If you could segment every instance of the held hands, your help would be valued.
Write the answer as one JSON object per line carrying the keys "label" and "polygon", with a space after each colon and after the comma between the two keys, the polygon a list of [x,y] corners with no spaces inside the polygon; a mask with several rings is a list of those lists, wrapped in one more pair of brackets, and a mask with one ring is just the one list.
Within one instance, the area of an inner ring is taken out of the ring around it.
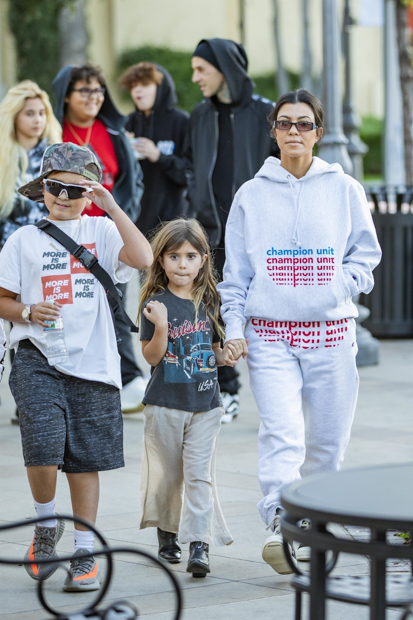
{"label": "held hands", "polygon": [[117,208],[117,205],[111,193],[99,183],[85,179],[79,180],[79,185],[83,185],[87,187],[92,189],[92,192],[85,191],[83,194],[84,197],[89,199],[98,207],[104,211],[109,214]]}
{"label": "held hands", "polygon": [[144,316],[150,321],[158,328],[167,327],[168,319],[168,312],[166,307],[163,303],[156,301],[149,301],[143,311]]}
{"label": "held hands", "polygon": [[248,348],[249,340],[241,339],[234,339],[226,342],[223,348],[223,358],[224,364],[232,367],[236,365],[241,356],[245,359],[248,353]]}
{"label": "held hands", "polygon": [[44,327],[50,327],[45,321],[52,321],[60,316],[60,309],[62,308],[62,304],[55,302],[54,303],[48,302],[39,302],[39,303],[32,305],[30,309],[30,320],[32,323],[36,323]]}

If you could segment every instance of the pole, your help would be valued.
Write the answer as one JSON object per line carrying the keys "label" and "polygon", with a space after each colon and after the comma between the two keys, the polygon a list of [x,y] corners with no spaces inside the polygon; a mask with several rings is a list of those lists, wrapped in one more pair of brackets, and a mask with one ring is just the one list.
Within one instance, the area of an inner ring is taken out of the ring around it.
{"label": "pole", "polygon": [[386,0],[385,5],[385,109],[384,136],[384,173],[386,185],[404,185],[406,181],[404,156],[403,117],[399,62],[398,55],[395,5],[394,0]]}
{"label": "pole", "polygon": [[337,0],[323,0],[323,100],[325,115],[325,128],[318,155],[328,163],[340,163],[345,172],[351,174],[352,170],[352,164],[346,146],[348,141],[343,132],[342,104],[341,95],[341,61],[339,20]]}
{"label": "pole", "polygon": [[303,45],[302,68],[300,79],[300,87],[312,92],[313,88],[312,71],[312,54],[310,40],[310,34],[309,5],[310,0],[302,0],[301,6],[302,10],[303,26]]}
{"label": "pole", "polygon": [[350,8],[350,0],[345,0],[343,26],[343,50],[345,62],[345,93],[343,109],[343,126],[345,135],[348,140],[347,150],[353,165],[353,175],[359,182],[363,182],[363,157],[369,149],[361,140],[358,131],[361,124],[361,120],[355,109],[353,101],[352,76],[352,67],[351,30],[355,22],[352,18]]}
{"label": "pole", "polygon": [[287,92],[289,92],[290,88],[289,78],[283,62],[283,54],[280,37],[280,21],[279,0],[273,0],[273,25],[274,41],[277,64],[276,81],[277,93],[277,97],[279,97]]}
{"label": "pole", "polygon": [[74,4],[61,9],[59,20],[60,40],[60,62],[62,67],[69,65],[80,65],[86,62],[87,58],[88,36],[87,25],[85,16],[86,4],[86,0],[75,0]]}
{"label": "pole", "polygon": [[246,7],[245,6],[246,0],[239,0],[239,22],[240,38],[240,42],[245,46],[246,41],[245,40],[245,11]]}

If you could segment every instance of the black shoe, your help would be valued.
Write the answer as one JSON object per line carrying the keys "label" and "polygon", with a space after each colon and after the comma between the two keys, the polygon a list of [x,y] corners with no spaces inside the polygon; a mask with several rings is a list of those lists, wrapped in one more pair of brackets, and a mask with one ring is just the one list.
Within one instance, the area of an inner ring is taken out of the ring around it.
{"label": "black shoe", "polygon": [[170,563],[177,563],[181,562],[181,549],[178,543],[178,534],[164,531],[157,527],[158,543],[159,543],[158,558],[166,561]]}
{"label": "black shoe", "polygon": [[209,562],[209,545],[200,541],[190,542],[190,554],[186,571],[193,574],[191,575],[195,578],[202,578],[206,576],[206,574],[210,573]]}

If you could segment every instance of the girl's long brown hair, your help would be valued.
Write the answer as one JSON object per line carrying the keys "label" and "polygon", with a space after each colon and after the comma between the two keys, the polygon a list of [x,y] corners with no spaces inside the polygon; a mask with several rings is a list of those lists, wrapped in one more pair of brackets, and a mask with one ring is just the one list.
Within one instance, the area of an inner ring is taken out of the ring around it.
{"label": "girl's long brown hair", "polygon": [[155,232],[151,242],[154,260],[151,266],[145,273],[144,282],[141,288],[139,300],[139,320],[144,303],[156,294],[164,291],[168,284],[168,279],[159,259],[167,252],[178,250],[186,240],[197,250],[201,256],[207,255],[207,259],[201,267],[199,272],[193,283],[192,293],[196,317],[200,306],[203,302],[206,314],[220,338],[224,338],[224,332],[220,318],[220,297],[216,288],[217,280],[213,266],[211,254],[205,231],[197,220],[178,218],[160,226]]}

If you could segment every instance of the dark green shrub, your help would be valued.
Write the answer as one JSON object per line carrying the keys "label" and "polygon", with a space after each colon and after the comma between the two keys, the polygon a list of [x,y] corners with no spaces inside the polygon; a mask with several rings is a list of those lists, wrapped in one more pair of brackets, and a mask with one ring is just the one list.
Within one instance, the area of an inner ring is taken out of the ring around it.
{"label": "dark green shrub", "polygon": [[[140,62],[145,61],[157,63],[169,71],[173,78],[175,83],[178,100],[178,106],[190,112],[202,99],[202,94],[198,86],[191,82],[192,73],[191,64],[191,53],[150,46],[145,46],[135,49],[127,50],[121,54],[118,61],[116,71],[116,78],[119,78],[122,73],[129,67]],[[130,96],[129,92],[122,91],[125,101],[130,101]]]}
{"label": "dark green shrub", "polygon": [[380,119],[372,117],[364,117],[362,120],[362,125],[360,128],[360,136],[362,140],[370,149],[363,159],[364,167],[364,173],[365,177],[373,176],[377,177],[382,175],[382,143],[383,121]]}
{"label": "dark green shrub", "polygon": [[[190,112],[202,99],[202,94],[198,86],[191,82],[192,73],[191,64],[192,53],[172,50],[165,48],[149,46],[145,46],[139,48],[127,50],[120,55],[117,63],[115,79],[118,79],[123,72],[130,66],[143,61],[147,61],[156,63],[166,68],[172,76],[175,82],[178,100],[178,106]],[[275,78],[273,74],[253,77],[256,84],[255,92],[275,102],[277,96],[275,82]],[[289,71],[291,87],[296,89],[298,85],[298,75]],[[130,96],[128,92],[121,91],[125,101],[130,101]]]}
{"label": "dark green shrub", "polygon": [[[280,95],[278,92],[276,85],[276,79],[274,73],[258,76],[254,76],[253,79],[256,85],[255,92],[263,97],[265,97],[274,102],[277,100]],[[297,89],[299,85],[299,75],[291,71],[288,71],[289,78],[291,90]]]}
{"label": "dark green shrub", "polygon": [[8,15],[9,27],[15,38],[17,55],[17,76],[18,80],[30,79],[34,81],[51,96],[51,82],[60,68],[59,19],[60,10],[64,7],[72,4],[74,0],[11,0],[9,4]]}

